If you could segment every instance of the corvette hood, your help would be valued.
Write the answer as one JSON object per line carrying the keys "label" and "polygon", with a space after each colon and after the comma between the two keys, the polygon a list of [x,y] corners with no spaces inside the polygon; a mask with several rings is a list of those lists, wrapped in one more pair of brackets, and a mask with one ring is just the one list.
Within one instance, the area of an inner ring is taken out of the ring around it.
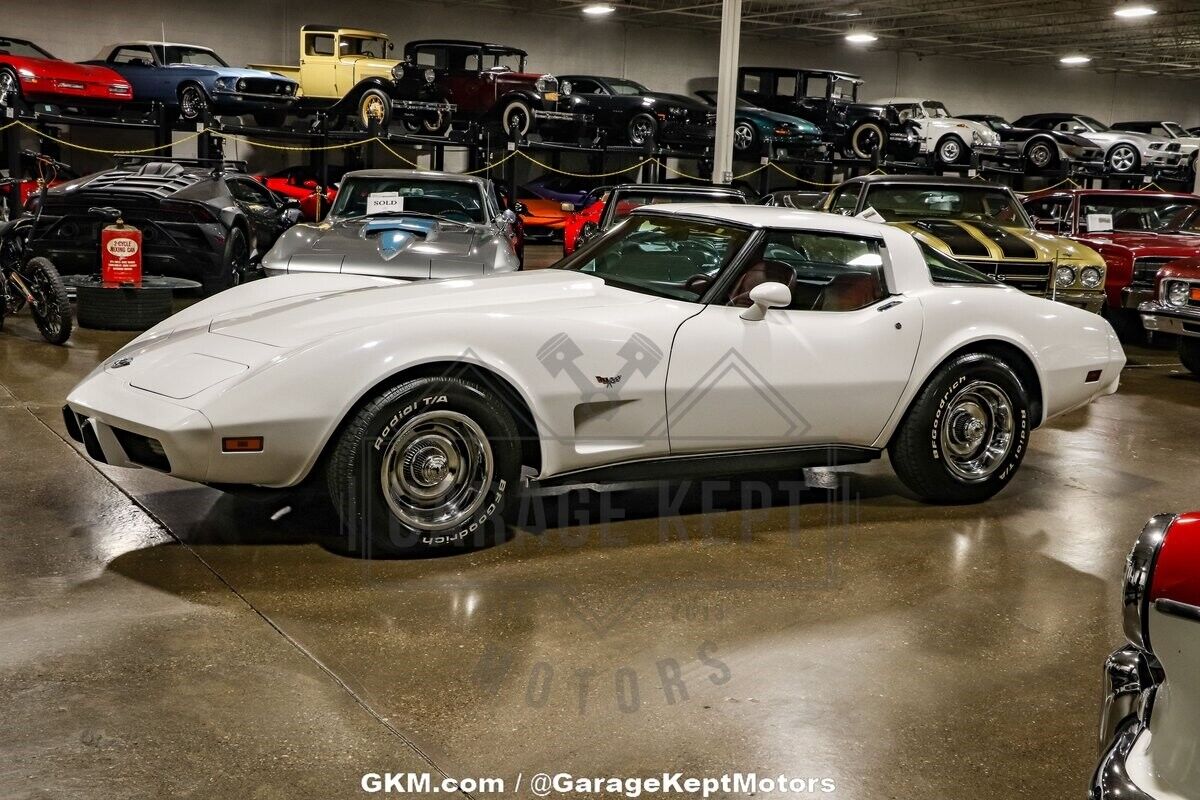
{"label": "corvette hood", "polygon": [[482,273],[486,263],[494,257],[489,229],[481,225],[460,226],[419,218],[384,218],[361,221],[326,222],[294,226],[282,235],[263,261],[276,268],[300,271],[349,272],[356,268],[386,265],[388,275],[408,279],[429,278],[433,263],[455,268],[456,273]]}
{"label": "corvette hood", "polygon": [[79,80],[88,82],[109,84],[114,83],[128,83],[124,78],[112,70],[104,66],[81,63],[75,63],[54,59],[39,59],[32,58],[23,60],[36,64],[40,77],[64,80]]}
{"label": "corvette hood", "polygon": [[930,246],[964,260],[987,260],[992,261],[1013,260],[1051,261],[1056,258],[1075,259],[1102,263],[1100,256],[1088,247],[1072,240],[1021,227],[1002,227],[988,222],[936,218],[894,224]]}
{"label": "corvette hood", "polygon": [[[609,286],[600,279],[578,273],[549,269],[535,272],[519,272],[478,279],[454,279],[416,284],[387,284],[282,297],[237,308],[214,317],[207,328],[213,333],[282,348],[296,347],[333,337],[346,331],[392,322],[405,322],[419,316],[432,318],[423,327],[429,332],[454,323],[447,315],[537,316],[543,320],[570,316],[573,310],[602,306],[616,308],[640,305],[654,301],[655,297]],[[290,276],[267,281],[294,281]]]}

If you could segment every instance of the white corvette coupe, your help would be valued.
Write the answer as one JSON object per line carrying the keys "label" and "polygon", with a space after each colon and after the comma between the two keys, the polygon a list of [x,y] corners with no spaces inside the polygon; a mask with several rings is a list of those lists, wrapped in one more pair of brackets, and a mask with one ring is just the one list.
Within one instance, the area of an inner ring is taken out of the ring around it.
{"label": "white corvette coupe", "polygon": [[689,204],[643,208],[551,270],[400,285],[384,279],[345,275],[288,275],[239,286],[196,304],[136,338],[80,383],[66,399],[65,424],[94,460],[117,466],[150,468],[213,486],[291,487],[310,480],[324,481],[350,533],[380,551],[461,548],[487,541],[513,519],[520,481],[576,483],[712,475],[868,461],[888,451],[895,470],[914,493],[931,502],[981,502],[1008,484],[1026,453],[1029,432],[1046,420],[1116,390],[1125,358],[1111,327],[1097,315],[1025,295],[923,246],[901,230],[859,219],[768,207]]}

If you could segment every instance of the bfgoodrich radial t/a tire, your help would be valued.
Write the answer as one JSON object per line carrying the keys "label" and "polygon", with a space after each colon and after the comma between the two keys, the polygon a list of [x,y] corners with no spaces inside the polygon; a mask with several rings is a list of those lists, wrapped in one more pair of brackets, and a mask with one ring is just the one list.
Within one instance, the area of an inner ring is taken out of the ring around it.
{"label": "bfgoodrich radial t/a tire", "polygon": [[1028,394],[1016,372],[1002,360],[989,354],[969,353],[957,357],[939,369],[918,394],[888,447],[892,465],[900,479],[924,501],[954,504],[981,502],[995,495],[1011,480],[1024,457],[1032,424]]}
{"label": "bfgoodrich radial t/a tire", "polygon": [[329,491],[353,550],[381,555],[454,553],[489,544],[505,531],[505,520],[515,507],[520,471],[520,444],[516,427],[505,405],[479,385],[458,377],[417,378],[382,392],[357,412],[340,436],[327,469]]}

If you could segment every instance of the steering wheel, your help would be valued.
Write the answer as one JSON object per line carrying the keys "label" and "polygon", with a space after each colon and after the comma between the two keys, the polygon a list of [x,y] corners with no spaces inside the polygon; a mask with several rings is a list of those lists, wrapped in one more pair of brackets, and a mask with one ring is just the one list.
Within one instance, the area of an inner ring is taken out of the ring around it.
{"label": "steering wheel", "polygon": [[683,287],[686,290],[693,293],[699,297],[705,293],[713,284],[713,277],[704,273],[699,273],[690,277],[684,282]]}

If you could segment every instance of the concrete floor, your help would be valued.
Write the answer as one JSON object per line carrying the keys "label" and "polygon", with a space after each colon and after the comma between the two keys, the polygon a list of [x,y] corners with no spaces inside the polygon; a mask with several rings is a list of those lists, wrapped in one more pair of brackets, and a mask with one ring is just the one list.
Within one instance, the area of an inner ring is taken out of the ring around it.
{"label": "concrete floor", "polygon": [[709,494],[688,487],[678,516],[657,518],[658,487],[534,504],[531,525],[502,546],[456,558],[365,562],[341,553],[331,510],[311,501],[247,502],[145,471],[98,470],[66,438],[58,410],[69,387],[130,337],[80,330],[66,349],[42,344],[27,316],[10,320],[0,339],[0,657],[0,798],[326,798],[359,796],[362,772],[398,771],[528,780],[535,772],[645,776],[669,770],[700,776],[736,771],[833,779],[837,798],[1081,797],[1095,757],[1099,666],[1119,641],[1118,576],[1134,535],[1150,514],[1199,506],[1200,382],[1183,373],[1169,350],[1135,349],[1120,393],[1037,431],[1021,472],[1000,498],[976,507],[940,508],[915,503],[883,463],[856,472],[835,492],[790,493],[777,476]]}

